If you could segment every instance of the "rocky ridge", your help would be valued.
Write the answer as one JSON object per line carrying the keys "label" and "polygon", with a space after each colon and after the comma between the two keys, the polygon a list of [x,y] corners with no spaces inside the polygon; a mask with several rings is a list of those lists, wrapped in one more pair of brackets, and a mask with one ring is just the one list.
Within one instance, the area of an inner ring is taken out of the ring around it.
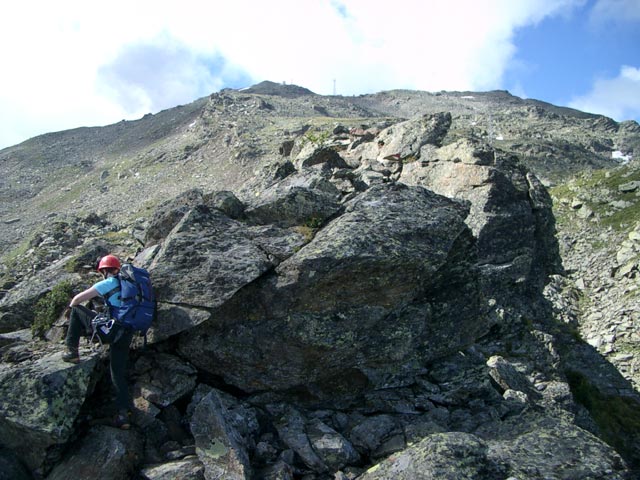
{"label": "rocky ridge", "polygon": [[[346,101],[296,90],[293,97],[275,95],[271,84],[268,93],[226,92],[212,95],[199,115],[194,105],[183,108],[190,126],[149,149],[133,150],[131,177],[149,193],[147,211],[111,212],[103,206],[121,187],[102,163],[100,198],[62,212],[22,250],[14,250],[0,305],[1,439],[0,463],[17,478],[54,478],[80,471],[102,478],[335,478],[634,478],[639,463],[637,418],[640,408],[633,370],[618,353],[632,343],[637,262],[636,236],[625,220],[616,234],[615,263],[582,235],[621,211],[634,218],[634,162],[619,168],[601,152],[576,149],[577,165],[610,166],[609,178],[625,177],[622,198],[606,198],[577,183],[551,189],[555,203],[535,174],[536,157],[519,158],[513,147],[501,148],[489,132],[466,127],[469,96],[500,99],[517,110],[534,108],[545,122],[562,121],[566,132],[578,125],[605,125],[606,136],[590,132],[574,139],[577,145],[589,137],[631,154],[636,137],[626,134],[634,129],[597,117],[520,102],[502,93],[457,95],[392,92]],[[125,433],[100,424],[110,402],[103,350],[84,348],[85,361],[76,367],[61,363],[62,319],[46,333],[47,341],[29,339],[35,303],[51,290],[51,277],[84,289],[93,260],[110,250],[151,269],[160,300],[160,318],[148,337],[152,345],[134,350],[132,378],[137,427]],[[625,303],[607,325],[582,300],[581,289],[604,303],[610,289]],[[153,206],[154,179],[179,177],[185,181],[162,190],[167,201]],[[434,112],[416,106],[426,98],[457,104],[456,108]],[[359,116],[351,120],[304,117],[309,112]],[[576,212],[586,218],[580,231],[563,228]],[[610,277],[594,275],[591,264],[611,263]],[[394,117],[392,109],[421,110],[407,119]],[[32,197],[40,203],[53,192],[45,186]],[[307,121],[300,130],[287,130],[301,118]],[[616,327],[613,340],[600,333]],[[34,409],[21,408],[27,398]]]}

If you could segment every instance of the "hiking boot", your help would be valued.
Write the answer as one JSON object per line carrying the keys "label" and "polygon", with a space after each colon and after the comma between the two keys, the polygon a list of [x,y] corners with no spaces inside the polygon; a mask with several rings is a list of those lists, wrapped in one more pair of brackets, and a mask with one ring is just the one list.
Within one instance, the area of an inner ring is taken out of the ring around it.
{"label": "hiking boot", "polygon": [[79,354],[77,349],[68,349],[67,353],[66,353],[62,356],[62,360],[65,362],[70,363],[77,364],[81,361],[80,360]]}
{"label": "hiking boot", "polygon": [[124,430],[128,430],[129,429],[131,425],[128,412],[124,411],[120,412],[115,416],[113,424],[114,427],[119,428]]}

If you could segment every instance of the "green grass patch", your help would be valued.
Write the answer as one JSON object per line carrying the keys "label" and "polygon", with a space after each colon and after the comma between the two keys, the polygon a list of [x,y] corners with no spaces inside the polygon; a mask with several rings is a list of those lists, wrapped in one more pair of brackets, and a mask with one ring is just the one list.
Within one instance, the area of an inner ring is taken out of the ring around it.
{"label": "green grass patch", "polygon": [[31,235],[31,236],[23,240],[14,248],[2,257],[2,261],[9,269],[13,269],[18,259],[25,255],[27,251],[31,248],[31,243],[36,235]]}
{"label": "green grass patch", "polygon": [[76,257],[71,258],[63,267],[66,272],[71,273],[81,272],[83,265],[84,265],[79,256],[74,256]]}
{"label": "green grass patch", "polygon": [[37,198],[33,205],[37,209],[42,212],[53,213],[57,213],[70,205],[75,201],[80,201],[87,193],[91,191],[89,178],[83,178],[73,182],[62,188],[55,186],[49,191],[44,191]]}
{"label": "green grass patch", "polygon": [[[633,192],[620,192],[619,187],[624,184],[640,180],[640,170],[624,166],[615,169],[597,170],[587,172],[562,185],[550,188],[550,192],[554,200],[554,212],[559,225],[570,224],[573,216],[572,208],[559,202],[559,200],[564,198],[570,201],[578,198],[595,213],[598,217],[601,228],[605,229],[610,227],[617,231],[625,232],[634,227],[636,223],[640,221],[640,197],[637,190]],[[611,205],[613,201],[624,202],[628,205],[622,208]]]}
{"label": "green grass patch", "polygon": [[36,304],[34,310],[34,320],[31,329],[33,336],[43,338],[45,332],[52,327],[55,322],[69,303],[73,290],[72,283],[65,281],[54,286],[51,291],[44,295]]}
{"label": "green grass patch", "polygon": [[120,230],[107,232],[101,237],[110,244],[118,245],[123,243],[132,238],[129,229],[122,229]]}
{"label": "green grass patch", "polygon": [[304,237],[305,241],[305,243],[308,243],[313,240],[314,237],[316,233],[316,229],[313,228],[306,225],[300,225],[293,228]]}
{"label": "green grass patch", "polygon": [[39,233],[32,233],[30,236],[22,240],[17,246],[7,253],[0,259],[6,268],[4,275],[0,275],[0,286],[3,286],[7,284],[12,284],[16,279],[15,271],[19,270],[20,262],[24,261],[24,258],[26,254],[32,246],[32,242]]}
{"label": "green grass patch", "polygon": [[328,142],[332,135],[330,131],[317,130],[313,128],[306,132],[303,137],[301,143],[303,146],[307,143],[310,143],[315,146],[319,146],[323,145]]}
{"label": "green grass patch", "polygon": [[615,229],[625,231],[634,226],[636,222],[640,221],[640,199],[635,198],[635,204],[615,212],[612,215],[602,218],[602,225],[606,227],[610,226]]}

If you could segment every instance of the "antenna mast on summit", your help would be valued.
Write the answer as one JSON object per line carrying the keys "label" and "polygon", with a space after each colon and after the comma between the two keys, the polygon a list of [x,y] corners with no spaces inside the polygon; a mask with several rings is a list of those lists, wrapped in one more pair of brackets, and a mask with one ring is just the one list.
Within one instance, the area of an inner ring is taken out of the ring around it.
{"label": "antenna mast on summit", "polygon": [[333,94],[335,97],[336,93],[336,79],[333,79]]}

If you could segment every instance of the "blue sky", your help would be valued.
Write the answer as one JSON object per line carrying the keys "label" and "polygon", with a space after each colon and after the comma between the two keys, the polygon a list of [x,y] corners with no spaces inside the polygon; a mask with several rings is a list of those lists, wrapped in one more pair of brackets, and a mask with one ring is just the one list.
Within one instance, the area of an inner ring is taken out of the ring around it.
{"label": "blue sky", "polygon": [[[513,94],[544,100],[555,104],[569,106],[614,117],[617,120],[633,119],[640,122],[639,78],[635,78],[635,97],[618,101],[615,90],[625,90],[626,83],[624,71],[630,72],[628,76],[640,75],[640,1],[633,0],[628,2],[586,2],[572,11],[570,15],[559,15],[546,19],[538,24],[516,31],[513,40],[517,50],[511,65],[505,72],[504,84]],[[602,101],[610,100],[608,105],[599,103],[602,96]]]}
{"label": "blue sky", "polygon": [[355,95],[400,88],[430,91],[480,91],[503,89],[523,98],[533,98],[623,120],[640,120],[640,0],[395,0],[389,3],[372,0],[183,0],[179,2],[168,0],[113,0],[106,4],[76,0],[24,0],[4,5],[0,44],[3,67],[0,77],[0,149],[40,134],[83,126],[98,126],[136,118],[194,100],[226,87],[240,88],[265,80],[292,83],[326,94]]}

